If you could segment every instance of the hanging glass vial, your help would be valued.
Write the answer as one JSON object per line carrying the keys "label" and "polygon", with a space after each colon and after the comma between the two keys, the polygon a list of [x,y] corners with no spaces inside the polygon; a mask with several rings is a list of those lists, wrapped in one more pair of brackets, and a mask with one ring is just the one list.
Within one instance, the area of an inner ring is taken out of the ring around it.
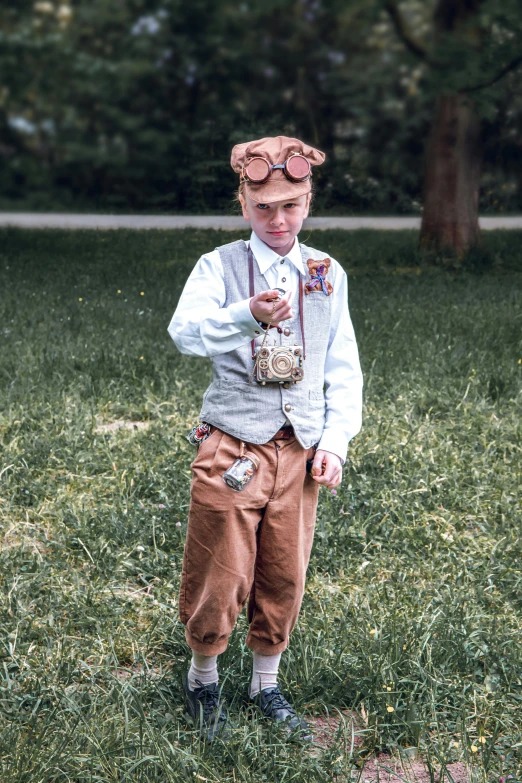
{"label": "hanging glass vial", "polygon": [[245,444],[241,441],[241,449],[239,458],[235,460],[233,464],[226,470],[222,477],[224,482],[232,489],[238,492],[243,490],[252,479],[259,466],[259,458],[251,452],[245,451]]}

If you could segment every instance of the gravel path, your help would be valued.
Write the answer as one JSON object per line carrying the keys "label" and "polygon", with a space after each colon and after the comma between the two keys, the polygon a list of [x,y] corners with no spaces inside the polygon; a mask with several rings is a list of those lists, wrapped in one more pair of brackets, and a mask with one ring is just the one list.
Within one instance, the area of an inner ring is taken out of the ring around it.
{"label": "gravel path", "polygon": [[[12,226],[28,228],[89,229],[170,229],[189,228],[239,230],[247,228],[243,217],[221,216],[169,216],[115,215],[23,213],[13,213],[5,212],[0,214],[0,226]],[[323,217],[307,219],[304,225],[305,229],[340,229],[351,230],[365,228],[369,229],[388,230],[419,229],[420,225],[420,218],[410,217]],[[484,217],[479,220],[483,230],[500,229],[522,229],[522,215],[513,217]]]}

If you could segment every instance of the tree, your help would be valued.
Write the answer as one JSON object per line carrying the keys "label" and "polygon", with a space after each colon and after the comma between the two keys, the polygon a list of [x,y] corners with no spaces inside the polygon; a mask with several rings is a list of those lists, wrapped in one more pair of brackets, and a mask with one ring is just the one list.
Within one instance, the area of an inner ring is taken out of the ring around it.
{"label": "tree", "polygon": [[459,256],[479,241],[478,206],[482,151],[481,115],[492,109],[491,97],[487,92],[522,63],[522,28],[517,0],[505,0],[500,6],[488,0],[437,0],[433,8],[430,46],[413,34],[396,0],[386,0],[385,7],[400,39],[410,54],[429,66],[435,101],[434,115],[426,147],[425,163],[424,206],[420,238],[421,246],[438,250],[451,247]]}
{"label": "tree", "polygon": [[[297,135],[326,151],[326,164],[314,173],[316,209],[338,213],[419,213],[424,142],[428,134],[432,104],[445,108],[442,118],[468,111],[449,99],[458,95],[469,107],[469,135],[478,134],[472,157],[475,162],[484,150],[487,185],[483,206],[493,210],[522,207],[522,177],[517,182],[513,162],[521,156],[516,130],[522,116],[522,100],[510,95],[516,69],[491,83],[519,46],[521,21],[515,0],[504,0],[501,12],[488,0],[477,0],[479,12],[466,0],[470,16],[444,25],[435,12],[443,0],[401,0],[400,6],[377,0],[270,0],[235,3],[223,0],[79,0],[0,0],[0,70],[7,75],[0,90],[0,198],[7,207],[16,202],[30,207],[195,212],[230,211],[236,178],[227,161],[232,144],[251,138],[275,134]],[[450,136],[440,132],[429,160],[446,161],[446,179],[439,164],[427,173],[425,221],[432,214],[442,220],[430,205],[430,194],[442,193],[437,202],[448,205],[445,221],[452,220],[455,202],[447,198],[451,177],[461,183],[460,204],[472,205],[472,216],[461,216],[460,224],[476,225],[476,199],[480,166],[453,164],[454,149],[439,149]],[[472,148],[462,143],[457,161]],[[455,231],[444,243],[455,244]]]}

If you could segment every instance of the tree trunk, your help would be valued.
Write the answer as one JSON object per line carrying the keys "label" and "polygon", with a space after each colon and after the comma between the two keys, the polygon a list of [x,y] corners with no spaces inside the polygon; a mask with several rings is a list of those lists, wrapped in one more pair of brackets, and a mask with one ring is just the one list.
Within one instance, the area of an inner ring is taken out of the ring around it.
{"label": "tree trunk", "polygon": [[424,207],[420,237],[421,247],[438,250],[451,249],[460,257],[470,248],[479,242],[480,232],[478,221],[478,201],[481,165],[480,121],[475,112],[471,99],[464,95],[438,96],[433,124],[426,148],[424,195]]}

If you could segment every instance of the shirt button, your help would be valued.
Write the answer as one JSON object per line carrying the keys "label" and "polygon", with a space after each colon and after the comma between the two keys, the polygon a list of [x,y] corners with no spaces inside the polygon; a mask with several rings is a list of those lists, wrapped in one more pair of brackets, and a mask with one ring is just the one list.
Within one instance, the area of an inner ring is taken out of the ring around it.
{"label": "shirt button", "polygon": [[282,282],[286,282],[286,277],[283,277],[282,280]]}
{"label": "shirt button", "polygon": [[291,330],[289,328],[285,328],[284,330],[284,334],[285,336],[289,336],[291,334]]}
{"label": "shirt button", "polygon": [[290,412],[292,409],[292,407],[288,402],[284,407],[285,412]]}
{"label": "shirt button", "polygon": [[284,264],[285,260],[283,259],[281,259],[280,262],[280,264]]}
{"label": "shirt button", "polygon": [[259,332],[261,331],[255,330],[255,334],[258,335],[261,333]]}

